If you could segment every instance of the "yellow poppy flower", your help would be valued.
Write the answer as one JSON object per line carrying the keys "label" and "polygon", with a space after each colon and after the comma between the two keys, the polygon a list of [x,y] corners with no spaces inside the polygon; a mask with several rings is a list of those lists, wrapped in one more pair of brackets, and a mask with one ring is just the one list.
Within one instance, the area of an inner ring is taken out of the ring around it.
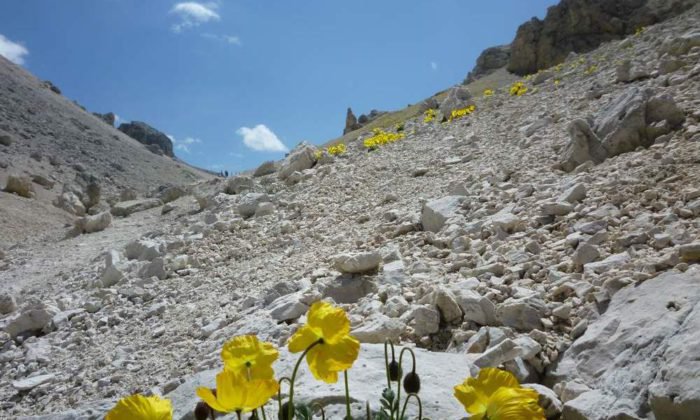
{"label": "yellow poppy flower", "polygon": [[279,356],[277,349],[270,343],[259,341],[255,335],[245,335],[236,337],[225,343],[222,349],[221,356],[224,363],[225,369],[236,373],[243,374],[250,379],[274,379],[274,373],[272,365]]}
{"label": "yellow poppy flower", "polygon": [[306,355],[307,362],[312,373],[316,379],[329,383],[335,383],[338,379],[338,372],[348,370],[358,357],[360,345],[359,341],[350,335],[350,323],[345,312],[340,308],[335,307],[326,302],[316,302],[310,309],[307,316],[307,324],[296,331],[289,341],[289,352],[296,353],[304,351],[312,345],[318,342]]}
{"label": "yellow poppy flower", "polygon": [[475,420],[545,420],[544,412],[538,403],[538,393],[532,389],[520,387],[516,378],[509,372],[493,368],[483,368],[477,378],[467,378],[463,384],[455,386],[454,394],[470,415],[470,419]]}
{"label": "yellow poppy flower", "polygon": [[165,399],[155,396],[148,397],[138,394],[120,399],[117,403],[106,415],[105,420],[171,420],[173,415],[172,406],[170,400]]}
{"label": "yellow poppy flower", "polygon": [[252,411],[262,406],[274,395],[278,392],[279,386],[278,382],[273,379],[258,379],[248,380],[244,375],[225,370],[216,375],[216,394],[210,388],[204,387],[198,387],[196,391],[197,395],[209,405],[213,410],[223,413],[230,413],[234,412],[245,413]]}

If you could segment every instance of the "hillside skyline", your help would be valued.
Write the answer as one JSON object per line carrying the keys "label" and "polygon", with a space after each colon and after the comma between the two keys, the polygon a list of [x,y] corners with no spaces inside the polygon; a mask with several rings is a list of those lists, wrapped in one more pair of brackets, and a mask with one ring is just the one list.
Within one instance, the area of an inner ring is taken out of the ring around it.
{"label": "hillside skyline", "polygon": [[114,0],[97,4],[72,1],[48,4],[33,0],[2,5],[0,17],[0,53],[44,79],[54,82],[65,94],[93,112],[115,112],[119,122],[144,121],[172,137],[177,157],[209,170],[235,172],[254,167],[262,161],[279,158],[304,139],[318,145],[342,134],[348,105],[359,115],[372,109],[389,110],[400,109],[461,81],[471,69],[479,53],[487,47],[511,42],[520,23],[534,16],[542,17],[554,0],[539,0],[525,4],[510,0],[473,4],[445,0],[429,8],[419,2],[405,4],[394,1],[380,3],[328,4],[319,1],[293,6],[282,3],[266,6],[245,2],[181,2],[160,0],[146,4],[131,0]]}

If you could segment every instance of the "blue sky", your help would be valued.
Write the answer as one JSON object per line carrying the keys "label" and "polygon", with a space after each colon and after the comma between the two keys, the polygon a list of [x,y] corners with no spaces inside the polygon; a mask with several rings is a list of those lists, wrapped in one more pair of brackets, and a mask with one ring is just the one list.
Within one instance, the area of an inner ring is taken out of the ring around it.
{"label": "blue sky", "polygon": [[372,109],[389,110],[403,108],[462,80],[472,67],[479,53],[486,47],[511,42],[519,25],[534,16],[542,17],[555,0],[502,0],[480,1],[456,0],[375,0],[349,1],[315,0],[297,1],[231,0],[184,2],[173,0],[1,0],[0,5],[0,53],[60,87],[65,95],[96,112],[115,112],[122,121],[143,120],[175,138],[176,155],[192,164],[212,169],[234,172],[252,167],[265,160],[282,158],[284,152],[303,140],[319,144],[341,135],[348,105],[359,115]]}

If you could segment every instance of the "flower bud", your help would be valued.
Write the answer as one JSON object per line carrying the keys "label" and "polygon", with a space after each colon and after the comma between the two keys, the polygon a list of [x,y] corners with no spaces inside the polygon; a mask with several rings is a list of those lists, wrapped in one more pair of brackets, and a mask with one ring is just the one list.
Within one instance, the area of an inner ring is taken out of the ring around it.
{"label": "flower bud", "polygon": [[294,406],[292,403],[292,413],[290,417],[289,412],[289,402],[287,401],[287,402],[283,403],[280,411],[278,414],[278,420],[292,420],[294,417]]}
{"label": "flower bud", "polygon": [[404,377],[403,386],[405,391],[409,394],[417,394],[420,390],[420,379],[418,375],[415,371],[409,373]]}
{"label": "flower bud", "polygon": [[205,401],[201,401],[197,403],[194,412],[194,418],[197,420],[206,420],[210,419],[211,414],[212,410]]}
{"label": "flower bud", "polygon": [[389,364],[388,368],[389,376],[390,380],[395,382],[400,380],[401,375],[399,363],[395,361],[397,360],[392,360]]}

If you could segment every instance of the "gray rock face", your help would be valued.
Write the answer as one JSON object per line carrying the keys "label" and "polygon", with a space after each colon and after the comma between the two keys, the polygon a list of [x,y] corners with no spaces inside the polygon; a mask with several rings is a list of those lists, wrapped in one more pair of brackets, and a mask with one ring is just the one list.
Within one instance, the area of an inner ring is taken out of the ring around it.
{"label": "gray rock face", "polygon": [[642,91],[638,88],[632,86],[602,108],[598,113],[592,129],[585,120],[574,120],[569,127],[570,141],[563,151],[561,168],[566,171],[571,171],[580,164],[590,160],[597,164],[610,157],[633,151],[640,147],[646,148],[652,145],[657,137],[679,127],[685,120],[684,112],[677,106],[673,98],[667,93],[656,95],[649,91]]}
{"label": "gray rock face", "polygon": [[95,116],[107,124],[113,127],[116,121],[116,116],[113,112],[109,112],[104,114],[98,113],[93,113]]}
{"label": "gray rock face", "polygon": [[502,45],[500,46],[492,47],[488,48],[481,53],[477,59],[474,69],[470,72],[465,80],[465,83],[470,83],[482,77],[490,74],[497,70],[506,66],[509,62],[511,54],[510,45]]}
{"label": "gray rock face", "polygon": [[5,327],[5,331],[13,338],[23,333],[28,333],[40,331],[49,325],[53,317],[59,311],[55,308],[41,304],[37,304],[30,307],[23,309],[22,312],[13,316]]}
{"label": "gray rock face", "polygon": [[156,148],[151,151],[157,149],[167,156],[174,157],[172,141],[163,133],[143,122],[133,121],[134,122],[121,124],[118,128],[119,130],[132,138],[147,146],[152,146]]}
{"label": "gray rock face", "polygon": [[54,380],[56,376],[55,374],[44,374],[21,379],[16,381],[12,381],[12,386],[18,391],[28,391],[36,387]]}
{"label": "gray rock face", "polygon": [[600,111],[593,129],[607,152],[608,156],[615,156],[627,152],[634,151],[638,146],[648,147],[650,144],[646,136],[645,107],[645,97],[638,88],[631,88],[619,96]]}
{"label": "gray rock face", "polygon": [[282,163],[278,173],[278,177],[283,180],[287,179],[291,174],[298,171],[299,172],[312,167],[316,162],[315,151],[315,147],[308,143],[303,142],[295,148],[285,159]]}
{"label": "gray rock face", "polygon": [[17,308],[15,300],[12,295],[3,292],[0,296],[0,314],[5,315],[14,312]]}
{"label": "gray rock face", "polygon": [[582,394],[564,405],[565,418],[601,418],[595,413],[605,413],[605,418],[648,418],[653,414],[654,418],[695,419],[700,411],[700,379],[697,375],[697,356],[700,352],[700,271],[695,267],[685,273],[667,273],[634,287],[623,288],[614,295],[606,312],[597,320],[589,324],[587,331],[566,351],[552,375],[553,380],[564,385],[573,381],[583,382],[591,391]]}
{"label": "gray rock face", "polygon": [[280,297],[271,303],[268,308],[273,319],[279,322],[297,319],[301,316],[306,313],[309,307],[299,300],[301,299],[301,293],[293,293],[288,295]]}
{"label": "gray rock face", "polygon": [[77,216],[81,216],[85,215],[86,211],[85,207],[78,196],[74,193],[69,191],[65,192],[55,199],[53,203],[56,207],[60,208],[72,214]]}
{"label": "gray rock face", "polygon": [[432,232],[439,232],[443,227],[448,219],[455,216],[460,208],[464,197],[460,196],[448,196],[436,200],[428,201],[423,207],[421,216],[421,220],[424,230]]}
{"label": "gray rock face", "polygon": [[449,118],[453,110],[461,109],[474,104],[471,93],[465,86],[456,86],[451,88],[450,88],[445,99],[441,102],[439,108],[444,118]]}
{"label": "gray rock face", "polygon": [[101,231],[105,229],[111,225],[112,220],[112,216],[109,212],[105,211],[96,215],[90,215],[77,219],[75,223],[75,228],[78,232],[83,233],[93,233]]}
{"label": "gray rock face", "polygon": [[163,203],[169,203],[176,200],[181,197],[186,195],[188,193],[187,189],[179,186],[170,186],[164,188],[159,192],[158,197]]}
{"label": "gray rock face", "polygon": [[368,318],[358,327],[353,329],[351,333],[362,343],[383,343],[388,339],[394,341],[399,339],[406,326],[403,322],[397,319],[389,317],[383,314],[375,313]]}
{"label": "gray rock face", "polygon": [[143,199],[141,200],[133,200],[120,202],[116,204],[112,207],[110,211],[112,215],[119,217],[126,217],[134,213],[147,210],[156,207],[163,205],[162,201],[158,199]]}
{"label": "gray rock face", "polygon": [[249,191],[254,188],[254,184],[253,179],[247,176],[233,176],[227,180],[226,185],[224,191],[227,194],[240,194],[245,191]]}
{"label": "gray rock face", "polygon": [[561,166],[564,171],[570,172],[580,165],[588,161],[592,161],[595,163],[601,163],[607,157],[607,153],[598,138],[585,120],[578,119],[571,122],[568,129],[570,140],[562,154],[562,161]]}
{"label": "gray rock face", "polygon": [[13,175],[9,175],[7,179],[7,183],[5,189],[6,192],[10,193],[14,193],[18,195],[23,197],[30,198],[34,197],[34,190],[31,178],[24,176]]}
{"label": "gray rock face", "polygon": [[331,280],[324,285],[322,289],[323,296],[332,298],[336,303],[355,303],[365,296],[369,294],[377,291],[376,283],[366,276],[354,276],[344,275]]}
{"label": "gray rock face", "polygon": [[277,171],[277,165],[275,161],[266,161],[256,168],[253,175],[255,177],[259,177],[267,175],[272,174]]}
{"label": "gray rock face", "polygon": [[381,254],[377,251],[372,251],[369,252],[341,254],[334,257],[334,267],[342,273],[355,274],[372,271],[377,269],[382,260]]}
{"label": "gray rock face", "polygon": [[596,0],[564,0],[558,5],[550,7],[544,20],[535,18],[520,26],[511,47],[512,51],[507,70],[520,75],[530,74],[562,62],[570,52],[588,52],[603,43],[634,32],[636,28],[650,25],[680,14],[696,4],[695,0],[656,1],[652,0],[623,0],[612,2]]}
{"label": "gray rock face", "polygon": [[488,298],[481,296],[478,292],[471,290],[456,290],[455,293],[457,302],[463,313],[465,321],[472,321],[481,325],[496,325],[496,312],[495,305]]}
{"label": "gray rock face", "polygon": [[101,275],[101,281],[103,286],[110,287],[116,284],[121,280],[126,277],[122,267],[123,263],[121,255],[116,250],[111,250],[105,254],[105,267]]}
{"label": "gray rock face", "polygon": [[267,194],[261,193],[248,193],[243,195],[239,203],[238,207],[238,211],[241,216],[245,218],[252,217],[256,212],[261,203],[269,202],[269,198]]}
{"label": "gray rock face", "polygon": [[516,299],[509,298],[497,307],[497,318],[503,325],[524,331],[530,331],[534,329],[542,329],[541,319],[546,315],[547,308],[544,301],[534,296]]}

